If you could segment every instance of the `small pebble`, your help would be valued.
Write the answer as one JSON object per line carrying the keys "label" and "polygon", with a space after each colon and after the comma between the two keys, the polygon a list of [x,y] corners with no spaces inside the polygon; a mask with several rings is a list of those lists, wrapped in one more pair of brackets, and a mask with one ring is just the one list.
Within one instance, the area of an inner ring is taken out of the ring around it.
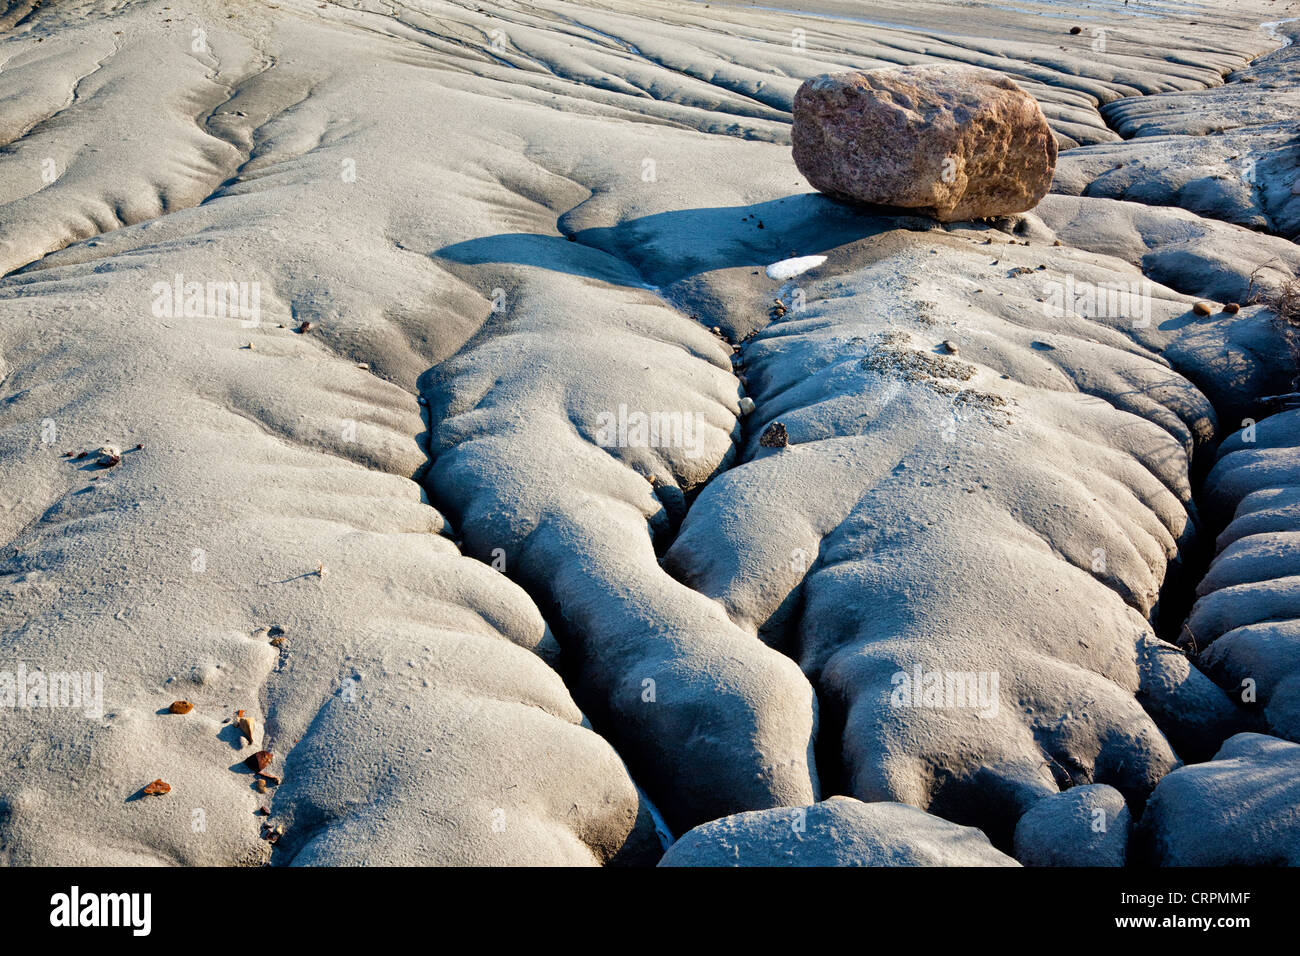
{"label": "small pebble", "polygon": [[242,737],[247,739],[251,745],[254,741],[254,736],[256,729],[256,725],[252,718],[246,716],[244,710],[239,710],[236,715],[236,723]]}
{"label": "small pebble", "polygon": [[1235,302],[1231,302],[1224,305],[1222,311],[1229,314],[1237,314],[1240,310],[1240,305]]}
{"label": "small pebble", "polygon": [[741,396],[738,402],[740,414],[743,416],[751,414],[755,410],[756,406],[752,398],[745,396]]}
{"label": "small pebble", "polygon": [[143,791],[145,795],[152,796],[167,795],[170,791],[172,786],[160,779],[156,780],[145,786]]}
{"label": "small pebble", "polygon": [[248,757],[245,762],[248,767],[256,772],[262,772],[272,761],[273,755],[270,751],[260,750]]}
{"label": "small pebble", "polygon": [[172,703],[169,708],[170,713],[181,715],[190,713],[193,709],[193,703],[183,700],[179,700]]}
{"label": "small pebble", "polygon": [[1198,301],[1193,306],[1192,310],[1196,315],[1203,316],[1209,316],[1214,310],[1212,304],[1204,301]]}
{"label": "small pebble", "polygon": [[773,422],[761,434],[759,444],[764,447],[782,448],[788,446],[788,431],[781,422]]}

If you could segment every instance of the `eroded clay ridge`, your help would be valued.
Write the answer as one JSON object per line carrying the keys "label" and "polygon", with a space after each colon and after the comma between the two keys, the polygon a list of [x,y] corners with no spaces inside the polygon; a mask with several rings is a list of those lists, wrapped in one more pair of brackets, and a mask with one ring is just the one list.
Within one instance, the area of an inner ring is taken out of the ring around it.
{"label": "eroded clay ridge", "polygon": [[[1290,357],[1256,291],[1279,289],[1297,265],[1281,202],[1259,200],[1264,220],[1060,195],[1018,221],[923,232],[920,221],[872,217],[809,194],[788,158],[788,106],[801,79],[826,70],[946,60],[1000,68],[1040,99],[1062,146],[1120,144],[1099,108],[1131,96],[1194,96],[1276,44],[1249,17],[1207,11],[1176,21],[1110,12],[1075,37],[1057,20],[930,4],[880,7],[878,22],[697,4],[568,3],[66,2],[0,8],[0,486],[3,490],[1,665],[103,676],[103,706],[13,708],[0,732],[0,856],[12,863],[653,862],[662,851],[651,800],[674,833],[737,812],[810,804],[825,792],[905,802],[986,830],[1000,846],[1031,803],[1073,782],[1112,782],[1137,806],[1162,775],[1258,719],[1152,630],[1163,583],[1196,536],[1190,460],[1289,383]],[[979,711],[891,705],[894,673],[999,675]],[[1149,319],[1048,310],[1051,283],[1140,286]],[[784,289],[761,274],[768,262],[828,253],[826,266]],[[643,444],[617,424],[633,412],[676,415],[669,439]],[[281,784],[261,793],[243,758],[270,749]],[[1240,313],[1193,316],[1190,295],[1243,302]],[[1257,164],[1264,184],[1289,174],[1284,149]],[[758,442],[776,420],[789,433],[784,449]],[[122,451],[115,465],[80,455],[106,444]],[[237,709],[256,720],[256,741],[233,729]],[[141,794],[155,777],[172,784],[166,798]]]}

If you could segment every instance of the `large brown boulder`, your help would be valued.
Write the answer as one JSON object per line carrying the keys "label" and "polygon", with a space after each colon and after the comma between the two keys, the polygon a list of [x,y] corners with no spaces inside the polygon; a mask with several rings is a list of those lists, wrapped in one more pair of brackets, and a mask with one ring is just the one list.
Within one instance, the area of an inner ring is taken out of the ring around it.
{"label": "large brown boulder", "polygon": [[918,209],[946,222],[1010,214],[1031,209],[1049,191],[1057,154],[1056,141],[1037,102],[1007,77],[992,71],[956,65],[925,65],[868,71],[827,74],[807,79],[795,94],[792,139],[795,164],[812,185],[824,193],[850,201]]}

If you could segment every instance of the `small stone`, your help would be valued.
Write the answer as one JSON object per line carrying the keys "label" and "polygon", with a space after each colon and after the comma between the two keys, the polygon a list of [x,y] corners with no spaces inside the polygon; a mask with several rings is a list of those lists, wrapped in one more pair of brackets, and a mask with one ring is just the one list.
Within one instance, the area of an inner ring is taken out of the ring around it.
{"label": "small stone", "polygon": [[1229,314],[1237,314],[1240,310],[1240,305],[1235,302],[1231,302],[1224,305],[1222,311]]}
{"label": "small stone", "polygon": [[303,321],[299,327],[297,331],[300,333],[305,333],[310,331],[313,327],[313,323],[310,321]]}
{"label": "small stone", "polygon": [[273,755],[270,751],[260,750],[248,757],[245,762],[246,766],[256,772],[262,772],[272,761]]}
{"label": "small stone", "polygon": [[945,340],[941,343],[941,347],[948,354],[956,355],[959,351],[958,345],[950,340]]}
{"label": "small stone", "polygon": [[1192,310],[1196,315],[1203,316],[1209,316],[1214,310],[1212,304],[1204,301],[1198,301],[1193,306]]}
{"label": "small stone", "polygon": [[175,714],[182,715],[190,713],[193,709],[193,703],[182,700],[172,702],[169,708],[170,713]]}
{"label": "small stone", "polygon": [[121,451],[116,446],[106,445],[98,449],[98,457],[96,463],[100,466],[106,468],[113,467],[120,463],[121,459]]}
{"label": "small stone", "polygon": [[779,422],[772,422],[762,433],[759,441],[761,446],[779,448],[788,446],[788,433],[784,425]]}
{"label": "small stone", "polygon": [[1070,28],[1069,33],[1072,35],[1078,35],[1082,32],[1082,28],[1078,26],[1074,26]]}
{"label": "small stone", "polygon": [[267,784],[265,780],[258,777],[255,781],[255,787],[258,792],[264,794],[268,792]]}
{"label": "small stone", "polygon": [[264,771],[257,774],[260,782],[273,786],[279,786],[282,782],[282,778],[278,775],[271,772]]}
{"label": "small stone", "polygon": [[755,410],[756,406],[752,398],[745,396],[741,396],[738,401],[739,411],[742,416],[749,415]]}
{"label": "small stone", "polygon": [[256,729],[256,723],[252,718],[247,716],[243,710],[239,710],[236,715],[236,723],[242,737],[247,739],[251,743],[255,742],[254,737]]}
{"label": "small stone", "polygon": [[145,786],[143,791],[146,796],[157,796],[169,794],[172,786],[160,779],[156,780]]}

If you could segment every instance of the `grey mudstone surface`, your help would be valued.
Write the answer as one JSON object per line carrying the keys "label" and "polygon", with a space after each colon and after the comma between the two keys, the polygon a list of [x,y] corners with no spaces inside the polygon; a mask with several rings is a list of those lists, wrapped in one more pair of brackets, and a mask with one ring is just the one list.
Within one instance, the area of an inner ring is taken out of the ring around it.
{"label": "grey mudstone surface", "polygon": [[812,806],[741,813],[703,824],[683,835],[665,854],[659,865],[668,867],[861,866],[1017,866],[1016,861],[994,848],[984,834],[976,829],[957,825],[906,805],[886,802],[864,803],[850,797],[834,797]]}
{"label": "grey mudstone surface", "polygon": [[[1291,43],[1228,75],[1224,84],[1206,90],[1167,92],[1145,97],[1128,97],[1103,106],[1101,112],[1124,139],[1119,142],[1095,143],[1062,154],[1052,188],[1054,192],[1131,201],[1157,206],[1179,206],[1198,215],[1260,229],[1294,240],[1300,232],[1300,144],[1295,135],[1294,117],[1300,105],[1300,45]],[[1293,37],[1300,27],[1294,22],[1277,25]]]}
{"label": "grey mudstone surface", "polygon": [[[1055,301],[1063,288],[1130,287],[1142,274],[1122,256],[1062,245],[1036,215],[1004,224],[922,232],[887,227],[837,250],[799,286],[804,301],[747,343],[742,373],[757,410],[745,419],[740,463],[708,484],[694,503],[663,562],[676,577],[721,603],[735,623],[800,660],[842,749],[847,792],[863,800],[898,800],[986,830],[1002,845],[1027,809],[1065,786],[1105,782],[1136,804],[1181,760],[1207,758],[1221,741],[1251,725],[1227,694],[1154,631],[1150,619],[1168,575],[1181,573],[1181,554],[1200,534],[1192,498],[1191,461],[1210,452],[1217,422],[1209,397],[1229,408],[1286,386],[1285,344],[1270,315],[1258,308],[1194,320],[1189,298],[1151,281],[1143,314]],[[894,678],[922,674],[998,676],[997,709],[893,701]],[[788,430],[786,448],[764,448],[759,436],[776,419]],[[730,278],[716,272],[703,281],[722,289]],[[1244,336],[1257,336],[1258,347],[1233,347]]]}
{"label": "grey mudstone surface", "polygon": [[[1036,99],[1060,146],[1118,142],[1098,109],[1119,100],[1185,94],[1193,124],[1199,95],[1274,46],[1250,8],[1172,18],[1114,4],[1109,50],[1017,10],[926,0],[873,0],[873,23],[737,5],[593,0],[458,3],[9,0],[0,14],[0,670],[25,659],[104,675],[103,714],[36,709],[0,716],[0,864],[597,864],[655,857],[652,800],[676,832],[731,813],[815,803],[818,692],[830,703],[826,750],[857,796],[900,800],[1009,831],[1026,808],[1071,780],[1108,782],[1139,798],[1194,745],[1214,747],[1236,712],[1221,690],[1151,631],[1146,616],[1194,530],[1188,459],[1245,396],[1267,395],[1277,349],[1257,308],[1194,321],[1187,296],[1242,289],[1260,259],[1289,260],[1236,226],[1213,232],[1149,206],[1079,196],[1060,234],[1045,217],[948,231],[916,216],[878,217],[810,191],[790,161],[791,105],[806,77],[932,60],[996,70]],[[915,666],[1002,673],[998,715],[888,705],[891,673]],[[1159,268],[1150,327],[1042,310],[1048,280],[1134,281]],[[596,422],[622,406],[688,417],[690,442],[654,446],[599,443]],[[157,311],[154,285],[260,288],[260,318]],[[797,283],[808,305],[740,347],[794,291],[767,280],[765,265],[816,252],[829,258]],[[254,745],[273,751],[283,785],[259,794],[243,762]],[[65,455],[107,444],[125,449],[109,471]],[[236,707],[258,722],[256,745],[230,735]],[[779,419],[788,445],[762,449],[756,437]],[[155,777],[171,783],[169,797],[130,799]],[[1284,188],[1285,149],[1260,182]],[[1258,205],[1269,217],[1292,207],[1272,191]],[[283,839],[262,840],[263,804]]]}
{"label": "grey mudstone surface", "polygon": [[1219,458],[1206,481],[1205,494],[1210,510],[1232,519],[1217,539],[1218,553],[1196,590],[1198,597],[1184,628],[1183,641],[1198,654],[1197,663],[1236,699],[1259,714],[1270,734],[1300,742],[1300,413],[1300,408],[1271,416],[1235,432],[1220,447]]}
{"label": "grey mudstone surface", "polygon": [[1117,867],[1125,865],[1132,817],[1122,794],[1112,787],[1098,784],[1074,787],[1039,801],[1021,817],[1014,834],[1014,856],[1025,866],[1094,866]]}
{"label": "grey mudstone surface", "polygon": [[1211,761],[1184,767],[1163,778],[1148,801],[1134,841],[1134,859],[1164,866],[1300,866],[1300,744],[1246,732],[1230,738]]}

